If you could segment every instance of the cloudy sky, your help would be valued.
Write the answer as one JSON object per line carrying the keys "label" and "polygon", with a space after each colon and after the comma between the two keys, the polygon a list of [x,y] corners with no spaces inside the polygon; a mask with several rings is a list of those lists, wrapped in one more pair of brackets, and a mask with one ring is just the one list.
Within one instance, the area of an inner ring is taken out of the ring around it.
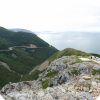
{"label": "cloudy sky", "polygon": [[21,28],[30,30],[34,32],[35,31],[100,31],[100,0],[0,0],[0,26],[7,28]]}
{"label": "cloudy sky", "polygon": [[100,42],[100,0],[0,0],[0,26],[7,28],[20,28],[29,30],[34,32],[39,35],[38,36],[46,41],[51,45],[52,45],[57,48],[57,49],[62,50],[69,47],[72,48],[78,49],[87,52],[91,52],[100,54],[100,47],[98,46]]}

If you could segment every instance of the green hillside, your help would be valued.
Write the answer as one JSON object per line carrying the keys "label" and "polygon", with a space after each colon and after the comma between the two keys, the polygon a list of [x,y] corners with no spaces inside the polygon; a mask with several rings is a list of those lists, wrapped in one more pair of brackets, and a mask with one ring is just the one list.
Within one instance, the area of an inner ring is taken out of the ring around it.
{"label": "green hillside", "polygon": [[45,41],[41,39],[36,35],[31,33],[21,32],[16,32],[10,31],[4,28],[0,27],[0,49],[7,48],[13,46],[20,46],[27,45],[28,47],[29,44],[33,44],[37,46],[38,47],[48,47],[49,45],[49,44],[45,42]]}
{"label": "green hillside", "polygon": [[[33,49],[28,48],[25,50],[24,50],[20,48],[13,48],[13,50],[9,51],[0,51],[0,61],[7,63],[10,67],[10,69],[15,71],[16,72],[21,74],[25,74],[32,70],[35,66],[41,63],[47,59],[57,51],[58,50],[54,49],[54,47],[50,47],[46,48],[35,48],[33,53],[32,51]],[[16,56],[13,56],[14,55]]]}
{"label": "green hillside", "polygon": [[[52,55],[57,52],[58,52],[58,50],[52,46],[49,46],[49,44],[45,42],[45,41],[41,39],[36,35],[31,33],[21,32],[13,32],[1,27],[0,28],[0,61],[5,63],[9,66],[12,71],[14,71],[15,72],[10,72],[8,69],[1,65],[0,66],[1,67],[0,71],[1,75],[0,80],[0,87],[1,87],[8,83],[9,82],[16,82],[20,81],[20,76],[26,74],[27,74],[34,68],[39,64],[40,64],[50,57]],[[29,46],[29,44],[33,44],[37,46],[37,48],[18,47],[14,47],[17,46]],[[8,50],[9,47],[12,47],[12,50]],[[1,81],[3,80],[5,79],[5,81]],[[20,75],[17,74],[22,74]],[[11,79],[12,77],[12,81]],[[6,75],[3,75],[4,74]]]}
{"label": "green hillside", "polygon": [[50,62],[51,62],[55,59],[59,58],[63,56],[69,56],[73,55],[80,56],[89,56],[93,54],[83,52],[83,51],[78,50],[70,48],[67,48],[63,50],[58,52],[53,55],[48,59],[49,61]]}
{"label": "green hillside", "polygon": [[20,79],[20,75],[19,75],[16,73],[10,71],[2,65],[0,65],[0,89],[6,84],[8,84],[10,82],[18,82]]}

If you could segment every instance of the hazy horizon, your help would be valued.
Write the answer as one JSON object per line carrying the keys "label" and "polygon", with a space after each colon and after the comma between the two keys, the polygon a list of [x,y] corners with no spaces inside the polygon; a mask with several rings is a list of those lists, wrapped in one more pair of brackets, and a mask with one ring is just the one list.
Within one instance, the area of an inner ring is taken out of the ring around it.
{"label": "hazy horizon", "polygon": [[57,48],[57,49],[62,50],[66,48],[73,48],[79,50],[81,50],[88,53],[95,53],[100,54],[100,47],[98,46],[100,41],[100,32],[54,32],[56,33],[50,32],[40,32],[38,35],[38,36],[47,42],[51,45],[52,45]]}

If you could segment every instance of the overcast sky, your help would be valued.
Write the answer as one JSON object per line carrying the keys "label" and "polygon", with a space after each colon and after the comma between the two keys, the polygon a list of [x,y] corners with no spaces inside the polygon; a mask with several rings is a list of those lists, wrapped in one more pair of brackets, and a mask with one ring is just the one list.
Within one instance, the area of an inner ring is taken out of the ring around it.
{"label": "overcast sky", "polygon": [[30,30],[34,32],[35,31],[100,31],[100,0],[0,0],[0,26],[7,28],[21,28]]}
{"label": "overcast sky", "polygon": [[41,32],[41,33],[37,35],[46,41],[51,45],[52,45],[57,48],[57,49],[62,50],[66,48],[72,48],[83,51],[89,53],[95,53],[100,54],[100,45],[99,47],[100,39],[100,32],[54,32],[56,33],[52,32]]}

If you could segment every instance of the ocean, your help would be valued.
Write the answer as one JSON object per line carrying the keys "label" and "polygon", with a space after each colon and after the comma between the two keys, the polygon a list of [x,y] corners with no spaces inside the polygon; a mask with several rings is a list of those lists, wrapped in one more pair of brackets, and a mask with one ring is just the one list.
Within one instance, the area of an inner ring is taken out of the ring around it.
{"label": "ocean", "polygon": [[38,35],[38,36],[47,42],[51,45],[52,45],[57,48],[57,49],[62,50],[66,48],[72,48],[83,51],[89,53],[93,53],[100,54],[100,43],[99,45],[100,41],[100,32],[40,32]]}

